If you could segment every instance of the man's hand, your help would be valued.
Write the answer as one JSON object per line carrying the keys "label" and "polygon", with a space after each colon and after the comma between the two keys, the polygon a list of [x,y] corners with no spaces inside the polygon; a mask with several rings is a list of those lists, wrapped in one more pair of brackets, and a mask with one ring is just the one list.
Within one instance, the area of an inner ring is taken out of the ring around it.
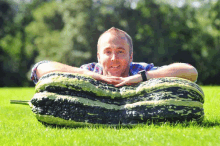
{"label": "man's hand", "polygon": [[121,82],[121,77],[111,76],[106,76],[95,73],[87,70],[85,70],[84,74],[91,76],[93,79],[103,82],[109,84],[113,84],[113,85],[117,84]]}
{"label": "man's hand", "polygon": [[121,80],[122,77],[108,76],[100,75],[102,76],[98,79],[96,80],[99,80],[105,83],[110,84],[116,85],[117,84],[122,82],[122,78]]}
{"label": "man's hand", "polygon": [[112,84],[116,86],[114,87],[119,87],[125,85],[134,85],[142,81],[142,78],[140,74],[138,74],[133,76],[127,77],[121,77],[109,76],[99,75],[99,77],[98,78],[93,76],[93,78],[94,78],[105,83],[110,84]]}
{"label": "man's hand", "polygon": [[120,83],[116,84],[115,87],[117,87],[125,85],[134,85],[140,82],[142,82],[142,76],[140,74],[136,74],[138,75],[135,75],[127,77],[121,77]]}

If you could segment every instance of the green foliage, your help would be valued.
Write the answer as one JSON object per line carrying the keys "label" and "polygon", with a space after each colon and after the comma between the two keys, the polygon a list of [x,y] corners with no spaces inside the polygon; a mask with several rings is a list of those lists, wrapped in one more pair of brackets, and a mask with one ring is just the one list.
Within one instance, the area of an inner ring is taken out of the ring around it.
{"label": "green foliage", "polygon": [[[173,62],[184,62],[189,63],[196,67],[199,73],[198,83],[201,84],[219,83],[219,80],[215,80],[219,74],[216,69],[219,69],[219,49],[219,32],[216,28],[212,26],[210,22],[216,21],[217,11],[219,11],[220,9],[215,9],[217,4],[213,5],[213,9],[209,9],[207,16],[205,11],[198,11],[198,9],[191,6],[187,3],[181,7],[171,7],[170,5],[163,3],[157,3],[153,1],[140,1],[137,7],[137,10],[140,10],[142,19],[138,22],[137,27],[138,32],[135,37],[138,42],[134,43],[141,47],[137,52],[142,52],[138,58],[142,61],[146,53],[148,57],[143,60],[146,62],[152,62],[156,65],[160,66],[165,64],[169,64]],[[205,9],[202,6],[201,9]]]}
{"label": "green foliage", "polygon": [[37,56],[36,61],[45,60],[52,60],[68,64],[75,65],[79,66],[83,62],[81,61],[91,57],[91,54],[87,51],[91,51],[91,48],[89,44],[89,34],[90,24],[89,26],[90,18],[89,13],[91,5],[91,2],[87,1],[66,1],[62,3],[57,2],[54,1],[46,3],[33,11],[33,15],[34,19],[26,28],[26,32],[31,35],[34,40],[34,45],[36,46],[39,53],[38,58]]}
{"label": "green foliage", "polygon": [[218,77],[220,74],[219,75],[220,60],[219,58],[220,54],[219,50],[220,48],[219,42],[220,32],[218,28],[217,28],[215,24],[216,20],[218,23],[218,15],[217,15],[220,11],[220,2],[215,2],[217,3],[209,3],[208,5],[204,5],[200,8],[201,10],[196,13],[196,17],[195,18],[197,22],[196,27],[200,30],[197,34],[193,36],[193,38],[191,42],[192,46],[192,50],[195,52],[194,55],[194,60],[196,60],[196,64],[195,65],[197,68],[201,73],[200,75],[201,83],[206,84],[219,84],[220,81]]}
{"label": "green foliage", "polygon": [[92,0],[65,0],[60,8],[63,16],[64,25],[65,23],[63,30],[61,31],[61,35],[62,41],[61,46],[62,50],[60,50],[60,52],[59,61],[76,66],[79,66],[87,60],[91,58],[91,53],[93,46],[89,45],[91,44],[92,30],[93,25],[91,21],[92,17]]}
{"label": "green foliage", "polygon": [[16,32],[17,28],[13,23],[15,15],[15,4],[10,1],[0,1],[0,53],[1,51],[0,58],[1,63],[0,61],[1,66],[0,67],[0,71],[1,81],[0,86],[4,86],[6,84],[11,85],[15,85],[20,82],[16,79],[14,79],[15,75],[14,74],[19,71],[19,65],[20,57],[19,59],[20,52],[20,48],[22,45],[20,38],[21,38],[21,34]]}
{"label": "green foliage", "polygon": [[178,2],[171,4],[171,1],[157,0],[141,0],[137,1],[117,0],[108,0],[104,1],[96,0],[64,0],[60,1],[54,0],[34,0],[29,3],[24,1],[17,3],[5,0],[0,0],[0,76],[2,76],[0,86],[27,86],[33,84],[26,78],[30,76],[30,69],[33,64],[42,60],[52,60],[79,67],[83,64],[97,61],[97,40],[102,33],[113,26],[126,31],[133,38],[134,50],[134,61],[153,63],[157,66],[166,65],[175,62],[184,62],[189,63],[196,67],[199,73],[198,84],[220,84],[219,74],[220,62],[219,58],[220,40],[220,1],[200,2],[200,6],[196,7],[192,5],[193,1],[187,1],[182,5],[178,7]]}
{"label": "green foliage", "polygon": [[189,24],[193,24],[192,21],[194,13],[193,10],[190,11],[188,6],[182,8],[170,7],[169,5],[165,4],[158,5],[152,1],[144,1],[139,3],[137,9],[141,11],[141,15],[142,19],[138,22],[137,27],[138,32],[135,37],[139,47],[141,48],[137,48],[137,52],[142,52],[143,56],[136,58],[144,58],[144,62],[152,62],[156,65],[160,65],[169,64],[174,62],[186,62],[194,65],[194,63],[191,54],[185,46],[187,46],[187,42],[189,42],[193,35],[197,30],[187,25]]}
{"label": "green foliage", "polygon": [[0,4],[2,14],[1,12],[0,16],[3,16],[3,29],[0,29],[1,30],[3,30],[0,37],[1,38],[0,43],[0,53],[2,49],[3,54],[0,55],[1,61],[2,61],[0,71],[1,69],[1,81],[0,86],[29,86],[30,82],[30,81],[27,80],[26,74],[33,63],[33,57],[37,54],[34,52],[36,52],[33,48],[28,46],[30,40],[26,36],[26,34],[24,30],[27,24],[29,24],[32,20],[32,16],[29,9],[25,6],[27,5],[18,5],[15,3],[11,1],[1,1]]}
{"label": "green foliage", "polygon": [[13,3],[11,2],[13,1],[1,0],[0,3],[0,38],[4,37],[4,35],[10,32],[13,28],[12,24],[13,26],[12,20],[13,22],[13,18],[15,15],[15,8]]}
{"label": "green foliage", "polygon": [[[50,3],[46,3],[40,6],[33,11],[33,20],[25,29],[25,31],[29,37],[33,39],[33,44],[29,44],[32,48],[36,47],[36,50],[37,48],[39,54],[37,59],[38,61],[44,59],[52,60],[52,58],[59,54],[59,48],[60,44],[59,43],[61,39],[60,37],[60,33],[59,29],[61,29],[63,24],[62,25],[62,21],[60,21],[60,17],[56,17],[57,15],[59,16],[59,12],[57,10],[58,7],[56,2],[52,2]],[[55,20],[56,22],[55,24],[51,24],[51,21],[48,20]]]}

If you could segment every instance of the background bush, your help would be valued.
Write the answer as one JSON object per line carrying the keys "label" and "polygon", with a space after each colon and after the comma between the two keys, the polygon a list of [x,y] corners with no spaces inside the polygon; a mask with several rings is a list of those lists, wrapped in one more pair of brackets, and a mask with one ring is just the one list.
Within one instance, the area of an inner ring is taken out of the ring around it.
{"label": "background bush", "polygon": [[23,1],[17,2],[5,0],[0,0],[0,86],[35,86],[30,80],[30,68],[37,62],[43,60],[52,60],[79,67],[81,65],[90,62],[96,62],[97,42],[99,35],[113,26],[121,29],[129,33],[133,39],[134,47],[134,62],[141,62],[154,63],[156,67],[176,62],[184,62],[189,63],[197,68],[199,75],[197,83],[205,85],[212,84],[220,84],[219,72],[220,68],[220,1],[213,1],[199,2],[196,6],[194,1],[186,2],[181,5],[171,3],[161,0],[65,0],[41,0]]}

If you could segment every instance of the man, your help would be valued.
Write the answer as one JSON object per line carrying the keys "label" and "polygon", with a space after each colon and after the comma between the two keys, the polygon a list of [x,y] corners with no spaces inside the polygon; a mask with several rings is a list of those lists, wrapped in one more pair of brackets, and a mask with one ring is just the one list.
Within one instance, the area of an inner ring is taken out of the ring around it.
{"label": "man", "polygon": [[160,67],[156,67],[152,64],[142,63],[136,63],[132,62],[133,60],[133,46],[131,37],[125,32],[119,29],[112,27],[101,35],[98,41],[97,46],[97,53],[98,63],[91,63],[83,65],[79,68],[70,66],[56,62],[45,61],[37,63],[33,68],[32,71],[31,79],[36,83],[40,77],[47,73],[59,71],[62,72],[76,73],[88,75],[95,79],[106,83],[115,85],[117,87],[125,85],[133,85],[143,81],[148,80],[152,78],[169,77],[178,77],[187,79],[193,81],[197,80],[198,73],[196,69],[192,66],[188,64],[184,63],[174,63],[166,66]]}

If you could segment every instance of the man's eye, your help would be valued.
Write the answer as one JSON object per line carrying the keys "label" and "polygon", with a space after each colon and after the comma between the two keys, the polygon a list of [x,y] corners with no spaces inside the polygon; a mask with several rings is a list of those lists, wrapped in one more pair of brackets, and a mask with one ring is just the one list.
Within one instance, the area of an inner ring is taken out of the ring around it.
{"label": "man's eye", "polygon": [[110,54],[112,52],[110,51],[106,51],[107,54]]}
{"label": "man's eye", "polygon": [[119,53],[125,53],[123,51],[119,51]]}

